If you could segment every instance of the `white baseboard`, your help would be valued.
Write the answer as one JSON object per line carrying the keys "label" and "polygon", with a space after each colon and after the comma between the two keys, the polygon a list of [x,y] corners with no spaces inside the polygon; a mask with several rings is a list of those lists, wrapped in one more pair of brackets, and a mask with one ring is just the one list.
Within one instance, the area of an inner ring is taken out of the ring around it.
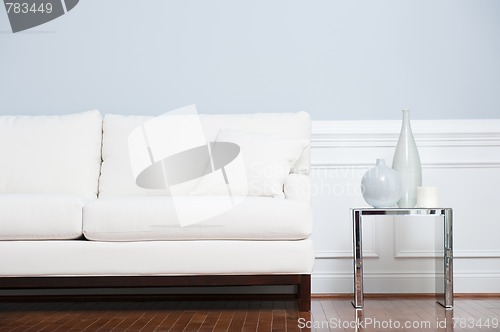
{"label": "white baseboard", "polygon": [[[383,274],[366,274],[364,277],[364,288],[366,293],[432,293],[436,290],[434,286],[435,280],[435,275],[428,273],[416,274],[387,273]],[[500,294],[500,273],[462,273],[454,275],[454,293],[467,293],[476,294],[480,293],[489,294],[493,293]],[[313,274],[312,279],[312,294],[332,294],[353,293],[353,275],[344,273],[342,274]]]}

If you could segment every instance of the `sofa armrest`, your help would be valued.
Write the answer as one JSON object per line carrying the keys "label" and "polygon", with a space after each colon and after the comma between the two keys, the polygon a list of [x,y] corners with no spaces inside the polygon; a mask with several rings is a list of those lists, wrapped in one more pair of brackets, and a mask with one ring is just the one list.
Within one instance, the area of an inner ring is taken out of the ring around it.
{"label": "sofa armrest", "polygon": [[286,200],[287,199],[301,201],[306,203],[310,202],[311,181],[308,175],[304,174],[293,173],[288,175],[285,181],[284,188],[284,192]]}

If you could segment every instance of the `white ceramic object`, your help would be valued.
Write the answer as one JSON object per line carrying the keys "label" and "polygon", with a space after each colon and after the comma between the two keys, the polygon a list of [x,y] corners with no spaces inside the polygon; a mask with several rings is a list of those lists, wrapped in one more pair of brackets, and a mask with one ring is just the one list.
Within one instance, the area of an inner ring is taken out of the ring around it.
{"label": "white ceramic object", "polygon": [[421,186],[417,187],[417,207],[420,208],[438,208],[439,206],[439,198],[438,191],[437,187],[429,186]]}
{"label": "white ceramic object", "polygon": [[415,208],[417,201],[416,188],[422,184],[422,175],[420,158],[413,134],[411,129],[409,111],[407,110],[403,110],[403,121],[401,131],[394,156],[392,168],[398,172],[401,178],[402,184],[402,195],[397,205],[401,208]]}
{"label": "white ceramic object", "polygon": [[384,159],[377,159],[375,167],[372,168],[365,173],[361,182],[361,187],[364,199],[370,205],[376,208],[381,208],[394,207],[400,198],[402,191],[402,187],[400,177],[398,173],[386,165]]}

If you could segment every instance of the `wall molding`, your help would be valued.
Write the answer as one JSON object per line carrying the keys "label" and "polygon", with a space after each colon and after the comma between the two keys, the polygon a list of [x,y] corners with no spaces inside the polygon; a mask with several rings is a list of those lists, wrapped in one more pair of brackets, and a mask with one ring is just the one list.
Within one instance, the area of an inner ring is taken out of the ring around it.
{"label": "wall molding", "polygon": [[[337,152],[348,151],[361,153],[362,149],[394,149],[397,143],[401,126],[401,121],[387,120],[389,121],[312,121],[312,131],[311,146],[318,157],[311,159],[311,167],[315,169],[366,168],[373,166],[373,160],[363,160],[362,155],[355,161],[348,158],[329,158],[329,149]],[[412,128],[418,148],[424,151],[428,149],[451,148],[462,148],[466,149],[475,148],[500,148],[500,119],[492,119],[490,120],[437,120],[433,121],[423,120],[412,121]],[[465,155],[457,160],[434,160],[430,161],[422,160],[422,168],[500,168],[500,156],[494,155],[481,159]]]}
{"label": "wall molding", "polygon": [[[422,278],[435,278],[435,273],[431,272],[422,272],[414,271],[406,272],[394,271],[382,272],[384,273],[376,272],[370,272],[364,271],[364,278],[369,279],[383,278],[392,279],[400,278],[409,279],[417,277]],[[474,278],[478,277],[485,278],[496,278],[500,279],[500,272],[494,272],[480,271],[478,272],[454,272],[454,277],[463,278]],[[314,278],[318,278],[339,279],[348,278],[353,281],[353,272],[340,272],[332,271],[330,272],[323,272],[315,274]]]}
{"label": "wall molding", "polygon": [[[432,258],[443,257],[444,250],[440,252],[436,250],[435,245],[433,240],[432,248],[419,248],[417,249],[405,248],[405,241],[401,240],[404,238],[404,225],[400,222],[395,222],[394,225],[393,242],[394,240],[394,258],[400,259],[425,258]],[[443,217],[435,217],[435,223],[437,222],[444,223]],[[430,223],[426,226],[433,226]],[[437,219],[442,219],[438,222]]]}
{"label": "wall molding", "polygon": [[[443,257],[443,252],[437,252],[434,248],[410,249],[404,247],[404,242],[400,240],[403,238],[402,234],[403,228],[403,224],[396,222],[394,225],[394,258],[401,259],[426,258],[432,258]],[[500,258],[500,249],[496,250],[454,250],[453,255],[454,259],[467,258]]]}
{"label": "wall molding", "polygon": [[[325,250],[323,251],[315,251],[315,258],[318,259],[353,259],[353,254],[352,250]],[[379,258],[379,254],[375,251],[369,250],[363,250],[363,258]]]}
{"label": "wall molding", "polygon": [[[367,233],[366,229],[364,233],[365,238],[368,232],[372,245],[371,247],[366,245],[367,242],[364,237],[363,246],[363,258],[380,258],[380,253],[379,232],[379,223],[370,223],[371,227]],[[352,247],[351,249],[325,250],[315,250],[315,259],[340,259],[344,258],[353,259],[354,256]]]}
{"label": "wall molding", "polygon": [[[459,162],[452,162],[430,163],[422,163],[422,168],[463,168],[467,169],[476,168],[500,168],[500,162],[479,162],[481,161],[474,162],[462,161],[464,162],[457,161]],[[323,161],[321,162],[317,162],[311,161],[311,169],[333,169],[350,168],[361,169],[373,167],[373,162],[344,163]]]}
{"label": "wall molding", "polygon": [[[481,258],[500,258],[500,250],[454,250],[453,255],[454,259]],[[352,250],[319,250],[315,252],[315,259],[353,259],[353,254]],[[433,258],[440,257],[442,256],[433,251],[429,250],[396,250],[394,257],[397,258]],[[363,252],[363,258],[379,258],[379,252],[371,250],[367,250]]]}
{"label": "wall molding", "polygon": [[500,258],[500,250],[454,250],[453,254],[454,258],[464,258],[462,259],[471,258]]}
{"label": "wall molding", "polygon": [[[401,127],[401,121],[389,120],[376,120],[372,121],[312,121],[312,147],[318,148],[333,147],[386,147],[395,146]],[[500,119],[490,119],[484,120],[473,119],[469,120],[412,120],[412,130],[419,146],[447,147],[448,146],[500,146]]]}

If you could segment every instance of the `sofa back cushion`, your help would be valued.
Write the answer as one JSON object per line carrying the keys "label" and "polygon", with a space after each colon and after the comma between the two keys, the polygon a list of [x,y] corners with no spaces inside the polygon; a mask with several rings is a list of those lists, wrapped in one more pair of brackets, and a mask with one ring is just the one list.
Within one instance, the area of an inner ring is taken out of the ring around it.
{"label": "sofa back cushion", "polygon": [[97,194],[101,160],[102,126],[102,115],[95,110],[76,114],[55,116],[0,116],[0,194],[45,193],[71,194],[86,198],[95,198]]}
{"label": "sofa back cushion", "polygon": [[[138,128],[144,123],[155,118],[150,116],[134,116],[112,115],[107,114],[104,118],[103,125],[103,145],[102,154],[103,160],[99,188],[99,197],[163,195],[168,195],[169,191],[142,188],[137,185],[133,170],[130,162],[131,158],[128,145],[131,132]],[[221,130],[234,130],[255,133],[277,135],[281,137],[303,141],[310,141],[310,116],[304,112],[297,113],[258,113],[254,114],[210,115],[204,114],[200,115],[201,125],[207,141],[214,142]],[[305,147],[290,169],[292,173],[307,173],[309,169],[309,147]],[[198,179],[176,186],[175,195],[191,195],[198,185]],[[175,140],[164,144],[176,144]]]}
{"label": "sofa back cushion", "polygon": [[102,156],[101,175],[99,181],[99,197],[127,196],[134,195],[152,195],[159,194],[159,191],[144,189],[136,185],[130,160],[128,143],[131,132],[145,122],[153,118],[150,116],[127,116],[121,115],[105,114],[103,122],[103,137]]}

